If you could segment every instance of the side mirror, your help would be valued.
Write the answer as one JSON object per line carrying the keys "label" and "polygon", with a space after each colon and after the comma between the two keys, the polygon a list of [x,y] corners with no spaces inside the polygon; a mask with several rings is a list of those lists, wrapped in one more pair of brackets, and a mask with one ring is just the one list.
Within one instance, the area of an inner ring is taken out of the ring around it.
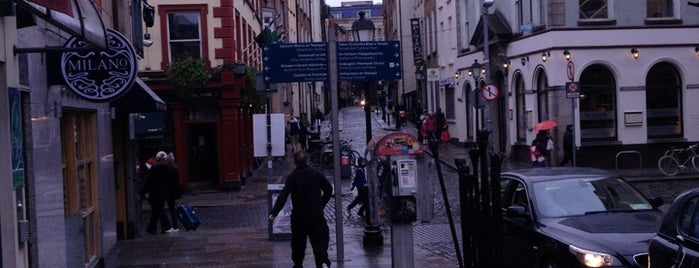
{"label": "side mirror", "polygon": [[527,209],[523,206],[517,205],[513,205],[509,207],[508,207],[506,211],[506,216],[511,217],[521,217],[525,218],[528,217],[528,213]]}

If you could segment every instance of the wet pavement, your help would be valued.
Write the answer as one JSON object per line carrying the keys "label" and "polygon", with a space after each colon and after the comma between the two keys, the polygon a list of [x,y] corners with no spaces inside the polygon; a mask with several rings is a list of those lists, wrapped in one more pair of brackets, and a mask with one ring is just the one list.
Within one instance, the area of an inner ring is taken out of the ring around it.
{"label": "wet pavement", "polygon": [[[290,156],[274,159],[272,170],[265,166],[257,168],[241,190],[232,192],[218,191],[200,192],[184,195],[180,202],[185,202],[196,208],[202,224],[196,231],[183,231],[152,236],[143,231],[149,213],[148,206],[144,205],[140,234],[135,239],[119,241],[106,260],[106,267],[292,267],[289,241],[269,240],[267,215],[269,210],[267,191],[268,183],[282,182],[285,175],[294,167]],[[460,237],[458,194],[458,187],[447,187],[447,206],[434,173],[435,219],[430,222],[415,222],[414,227],[414,266],[423,268],[438,267],[459,267],[446,210],[450,209],[454,217],[458,237]],[[382,227],[384,246],[377,248],[365,248],[362,244],[364,228],[363,219],[342,211],[343,252],[339,255],[336,234],[335,201],[333,198],[326,207],[326,215],[330,229],[330,242],[329,255],[334,267],[391,267],[390,226]],[[680,191],[699,186],[699,180],[695,174],[689,173],[670,178],[662,177],[656,169],[627,169],[617,170],[648,196],[660,196],[669,204]],[[341,127],[340,138],[352,140],[353,149],[363,153],[365,145],[364,113],[360,106],[342,109],[338,119]],[[439,156],[443,169],[445,185],[458,186],[458,175],[455,170],[454,159],[459,158],[468,159],[468,149],[452,144],[442,144]],[[386,124],[378,114],[372,114],[373,135],[399,130]],[[350,180],[344,179],[342,183],[342,207],[346,208],[356,194],[350,191]],[[503,171],[529,167],[527,163],[504,161]],[[306,250],[305,267],[314,267],[310,244]],[[416,128],[409,123],[399,129],[417,136]],[[323,122],[323,131],[328,131],[328,122]],[[326,175],[332,176],[332,171],[324,170]]]}

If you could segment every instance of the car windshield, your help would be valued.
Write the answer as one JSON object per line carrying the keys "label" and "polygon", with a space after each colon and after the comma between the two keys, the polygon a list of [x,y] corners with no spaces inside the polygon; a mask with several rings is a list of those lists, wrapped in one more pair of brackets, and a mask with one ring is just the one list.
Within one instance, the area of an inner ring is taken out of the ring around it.
{"label": "car windshield", "polygon": [[619,178],[580,178],[560,180],[544,181],[533,184],[533,190],[536,202],[535,207],[537,208],[539,217],[557,217],[574,216],[595,213],[600,213],[624,211],[631,211],[652,209],[652,206],[646,198],[640,193],[623,180]]}

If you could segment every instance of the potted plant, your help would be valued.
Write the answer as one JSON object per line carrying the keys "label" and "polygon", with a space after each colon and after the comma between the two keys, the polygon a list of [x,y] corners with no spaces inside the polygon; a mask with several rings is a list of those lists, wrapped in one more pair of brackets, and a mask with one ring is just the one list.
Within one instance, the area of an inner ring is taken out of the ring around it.
{"label": "potted plant", "polygon": [[168,70],[168,80],[174,87],[176,94],[181,98],[186,97],[189,90],[192,88],[205,85],[210,78],[210,74],[206,68],[202,60],[189,57],[175,61]]}

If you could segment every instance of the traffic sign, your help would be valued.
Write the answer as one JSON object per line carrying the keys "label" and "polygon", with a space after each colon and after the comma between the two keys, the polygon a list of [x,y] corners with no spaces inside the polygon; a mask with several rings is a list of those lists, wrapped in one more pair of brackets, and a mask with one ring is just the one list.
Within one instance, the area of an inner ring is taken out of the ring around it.
{"label": "traffic sign", "polygon": [[326,81],[328,78],[328,52],[327,43],[276,43],[272,44],[266,44],[263,48],[263,78],[266,83],[303,82]]}
{"label": "traffic sign", "polygon": [[567,72],[567,76],[568,78],[571,82],[574,81],[574,64],[572,60],[570,61],[568,61],[566,70]]}
{"label": "traffic sign", "polygon": [[580,91],[579,84],[576,82],[566,82],[565,86],[566,88],[566,98],[579,98],[580,96]]}
{"label": "traffic sign", "polygon": [[337,50],[338,80],[353,80],[368,81],[373,80],[396,80],[401,78],[401,73],[400,42],[396,41],[375,41],[371,42],[337,42]]}
{"label": "traffic sign", "polygon": [[492,101],[496,99],[499,95],[499,91],[496,85],[491,83],[488,83],[483,86],[481,93],[482,93],[482,97],[487,101]]}

